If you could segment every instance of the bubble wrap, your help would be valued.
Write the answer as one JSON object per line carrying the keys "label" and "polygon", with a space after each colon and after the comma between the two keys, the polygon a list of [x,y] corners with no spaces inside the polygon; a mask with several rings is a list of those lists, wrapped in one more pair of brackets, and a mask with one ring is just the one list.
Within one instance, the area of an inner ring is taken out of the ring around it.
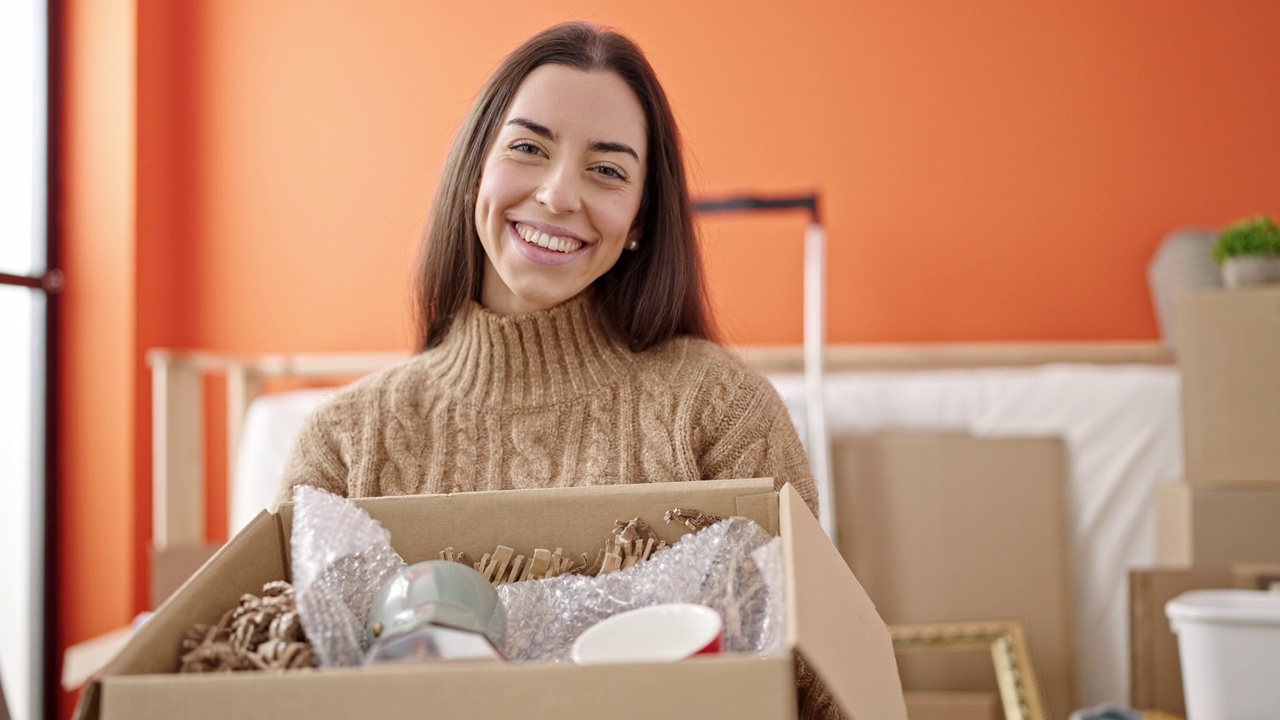
{"label": "bubble wrap", "polygon": [[291,542],[293,576],[299,616],[305,631],[314,648],[319,667],[360,665],[367,649],[365,625],[374,596],[381,586],[407,565],[391,547],[390,533],[361,509],[344,498],[310,486],[297,486],[294,493],[295,511]]}
{"label": "bubble wrap", "polygon": [[720,613],[725,623],[724,647],[727,652],[778,654],[782,648],[781,544],[749,518],[731,517],[694,534],[686,535],[668,549],[630,568],[594,578],[574,575],[502,585],[497,589],[508,613],[508,636],[505,650],[508,660],[562,662],[569,660],[572,643],[582,631],[617,613],[658,603],[691,602],[707,605]]}
{"label": "bubble wrap", "polygon": [[774,537],[769,542],[753,551],[751,556],[761,574],[770,598],[766,612],[762,619],[760,640],[758,644],[763,654],[774,655],[781,654],[785,643],[785,576],[781,537]]}

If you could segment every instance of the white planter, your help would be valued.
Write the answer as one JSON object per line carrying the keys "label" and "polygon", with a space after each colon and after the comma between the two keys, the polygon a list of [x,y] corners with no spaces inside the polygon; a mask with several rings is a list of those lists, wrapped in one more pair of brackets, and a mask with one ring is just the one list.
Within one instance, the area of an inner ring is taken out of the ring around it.
{"label": "white planter", "polygon": [[1252,285],[1275,283],[1280,283],[1280,254],[1271,256],[1244,256],[1229,258],[1222,263],[1221,270],[1223,281],[1226,286],[1231,288]]}
{"label": "white planter", "polygon": [[1280,595],[1262,591],[1238,590],[1198,590],[1182,594],[1167,603],[1165,610],[1172,630],[1177,636],[1187,715],[1192,720],[1272,720],[1280,703],[1280,685],[1276,681],[1276,668],[1280,666]]}

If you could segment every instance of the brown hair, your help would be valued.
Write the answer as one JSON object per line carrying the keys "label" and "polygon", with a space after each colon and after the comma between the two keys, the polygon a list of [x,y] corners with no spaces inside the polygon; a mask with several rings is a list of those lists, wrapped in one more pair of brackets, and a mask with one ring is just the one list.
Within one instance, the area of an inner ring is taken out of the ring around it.
{"label": "brown hair", "polygon": [[510,53],[482,90],[465,119],[448,156],[425,235],[417,273],[418,350],[438,346],[467,300],[480,300],[484,255],[475,224],[474,205],[486,155],[511,101],[524,79],[540,65],[558,64],[584,71],[604,70],[616,73],[632,89],[644,110],[648,136],[647,179],[637,217],[639,250],[625,251],[615,265],[592,285],[600,325],[637,352],[679,335],[713,337],[678,130],[667,99],[650,64],[633,41],[615,31],[579,21],[552,26]]}

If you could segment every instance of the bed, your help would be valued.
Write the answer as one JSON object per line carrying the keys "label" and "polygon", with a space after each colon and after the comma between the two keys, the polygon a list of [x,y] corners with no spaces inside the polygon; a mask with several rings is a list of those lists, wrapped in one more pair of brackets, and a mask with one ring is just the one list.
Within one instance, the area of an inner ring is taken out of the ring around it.
{"label": "bed", "polygon": [[[1079,707],[1127,700],[1129,667],[1127,619],[1128,570],[1155,563],[1155,487],[1180,476],[1182,463],[1179,378],[1172,351],[1155,343],[1080,343],[1074,344],[889,345],[828,346],[823,389],[827,430],[832,436],[892,431],[963,432],[978,437],[1061,437],[1069,453],[1066,507],[1071,574],[1076,690]],[[397,352],[236,356],[214,353],[156,350],[149,355],[153,372],[154,542],[158,548],[204,542],[205,492],[203,452],[205,415],[202,377],[221,374],[226,380],[228,454],[229,524],[232,532],[274,502],[291,444],[308,412],[334,391],[332,387],[295,388],[298,383],[342,383],[404,359]],[[799,347],[738,349],[774,383],[805,438],[805,376]],[[296,386],[284,392],[263,392],[283,378]],[[835,476],[823,493],[839,492],[841,477]]]}

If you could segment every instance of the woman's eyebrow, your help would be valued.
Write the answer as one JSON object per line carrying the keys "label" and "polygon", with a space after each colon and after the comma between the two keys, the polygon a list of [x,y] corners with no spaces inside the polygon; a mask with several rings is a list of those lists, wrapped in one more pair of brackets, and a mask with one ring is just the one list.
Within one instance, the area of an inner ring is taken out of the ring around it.
{"label": "woman's eyebrow", "polygon": [[637,162],[640,160],[636,151],[631,147],[623,143],[615,142],[597,141],[592,143],[590,147],[593,151],[602,152],[616,152],[630,154]]}
{"label": "woman's eyebrow", "polygon": [[558,141],[557,134],[545,126],[532,120],[520,117],[516,117],[507,121],[506,125],[515,125],[523,127],[551,141]]}
{"label": "woman's eyebrow", "polygon": [[[555,142],[559,141],[558,134],[549,128],[535,121],[521,117],[514,117],[507,121],[506,125],[513,125],[523,127],[548,140]],[[614,152],[627,154],[631,156],[638,162],[640,159],[637,152],[630,146],[622,142],[597,141],[590,144],[590,149],[597,152]]]}

